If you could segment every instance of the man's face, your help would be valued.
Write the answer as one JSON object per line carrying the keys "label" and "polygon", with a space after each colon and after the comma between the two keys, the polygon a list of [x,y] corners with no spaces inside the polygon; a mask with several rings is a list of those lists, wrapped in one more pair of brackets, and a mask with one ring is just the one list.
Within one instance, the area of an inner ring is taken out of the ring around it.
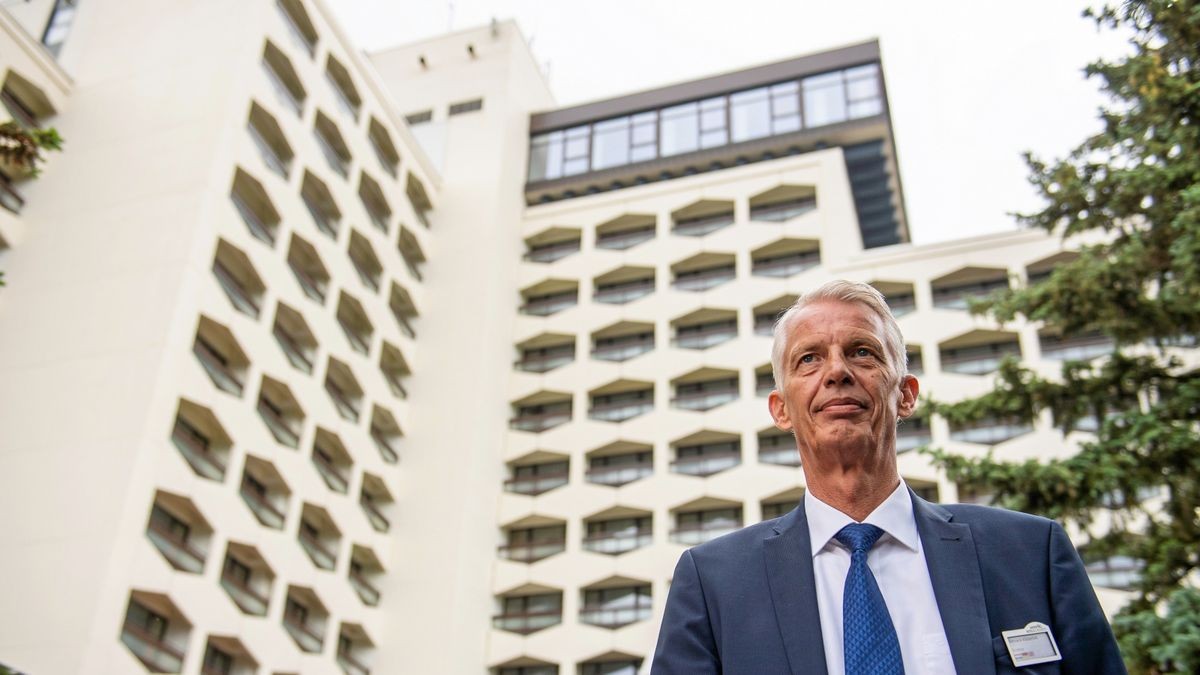
{"label": "man's face", "polygon": [[800,310],[788,328],[783,359],[783,390],[771,392],[769,399],[770,410],[777,427],[795,433],[804,465],[809,469],[867,463],[894,457],[896,420],[912,415],[919,386],[912,375],[898,381],[886,351],[883,321],[862,304],[837,301],[819,301]]}

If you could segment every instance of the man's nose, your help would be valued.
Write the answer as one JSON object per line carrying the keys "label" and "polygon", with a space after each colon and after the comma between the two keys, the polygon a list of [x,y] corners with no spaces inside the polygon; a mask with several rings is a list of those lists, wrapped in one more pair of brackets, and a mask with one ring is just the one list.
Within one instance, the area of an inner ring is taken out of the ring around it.
{"label": "man's nose", "polygon": [[825,385],[843,384],[847,384],[853,381],[852,373],[844,356],[840,354],[833,354],[826,360]]}

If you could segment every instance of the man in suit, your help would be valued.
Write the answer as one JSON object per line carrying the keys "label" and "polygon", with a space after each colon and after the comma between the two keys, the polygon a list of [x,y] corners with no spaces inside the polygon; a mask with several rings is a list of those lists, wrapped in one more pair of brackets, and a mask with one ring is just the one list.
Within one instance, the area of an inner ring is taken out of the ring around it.
{"label": "man in suit", "polygon": [[898,476],[895,451],[896,425],[913,413],[918,395],[918,380],[907,372],[903,337],[883,298],[872,286],[835,280],[802,296],[776,323],[772,359],[776,387],[768,401],[776,427],[794,433],[806,478],[806,496],[794,511],[685,551],[675,569],[651,672],[655,675],[889,674],[1126,673],[1117,646],[1076,551],[1059,524],[1039,517],[975,505],[936,505],[918,498]]}

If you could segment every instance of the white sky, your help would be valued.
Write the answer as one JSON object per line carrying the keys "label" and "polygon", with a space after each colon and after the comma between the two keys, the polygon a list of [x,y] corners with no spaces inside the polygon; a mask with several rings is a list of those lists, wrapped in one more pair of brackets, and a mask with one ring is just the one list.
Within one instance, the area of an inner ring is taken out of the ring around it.
{"label": "white sky", "polygon": [[1019,154],[1028,149],[1046,158],[1059,157],[1099,127],[1096,111],[1103,100],[1094,81],[1083,80],[1082,67],[1100,55],[1114,56],[1126,50],[1123,40],[1080,16],[1084,5],[1060,0],[1018,0],[963,2],[940,0],[825,2],[800,0],[326,0],[357,44],[368,52],[490,22],[491,18],[517,20],[561,105],[605,98],[796,56],[878,37],[880,43],[913,241],[924,243],[1017,227],[1009,212],[1034,209],[1039,205]]}

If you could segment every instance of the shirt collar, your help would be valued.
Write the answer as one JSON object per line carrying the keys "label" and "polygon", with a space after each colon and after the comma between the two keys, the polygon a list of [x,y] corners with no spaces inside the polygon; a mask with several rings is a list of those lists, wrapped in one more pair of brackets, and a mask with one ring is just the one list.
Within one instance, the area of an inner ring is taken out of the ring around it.
{"label": "shirt collar", "polygon": [[[865,518],[863,522],[875,525],[902,545],[914,551],[919,551],[919,540],[911,497],[905,482],[901,479],[900,483],[890,496]],[[819,499],[806,490],[804,499],[811,546],[811,554],[815,557],[845,525],[855,522],[850,517]]]}

